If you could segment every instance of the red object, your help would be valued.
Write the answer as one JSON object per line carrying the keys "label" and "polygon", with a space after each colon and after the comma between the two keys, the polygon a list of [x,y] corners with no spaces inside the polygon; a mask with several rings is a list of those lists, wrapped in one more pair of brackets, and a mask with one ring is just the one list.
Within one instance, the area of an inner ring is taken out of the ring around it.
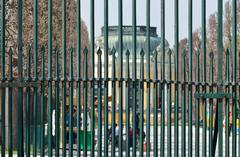
{"label": "red object", "polygon": [[129,131],[129,136],[132,137],[133,135],[133,131],[131,127]]}

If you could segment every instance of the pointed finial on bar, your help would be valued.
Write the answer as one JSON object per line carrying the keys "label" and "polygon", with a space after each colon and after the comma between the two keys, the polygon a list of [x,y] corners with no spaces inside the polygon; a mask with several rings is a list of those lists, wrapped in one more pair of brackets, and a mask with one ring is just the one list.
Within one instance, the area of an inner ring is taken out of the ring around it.
{"label": "pointed finial on bar", "polygon": [[97,51],[97,55],[101,56],[102,55],[102,51],[100,47],[99,47]]}
{"label": "pointed finial on bar", "polygon": [[45,48],[42,44],[41,49],[42,61],[44,61],[44,58]]}
{"label": "pointed finial on bar", "polygon": [[55,54],[58,54],[59,53],[59,49],[56,45],[55,50]]}
{"label": "pointed finial on bar", "polygon": [[84,54],[87,54],[88,52],[88,50],[86,46],[83,51]]}
{"label": "pointed finial on bar", "polygon": [[42,44],[41,48],[41,52],[42,62],[44,62],[45,49],[45,48]]}
{"label": "pointed finial on bar", "polygon": [[185,49],[183,49],[182,52],[182,56],[185,56],[186,54]]}
{"label": "pointed finial on bar", "polygon": [[209,58],[214,58],[214,55],[213,50],[211,50],[209,56],[211,57]]}
{"label": "pointed finial on bar", "polygon": [[145,53],[143,47],[140,52],[141,57],[144,57]]}
{"label": "pointed finial on bar", "polygon": [[229,49],[228,47],[226,50],[226,55],[228,56],[230,54]]}
{"label": "pointed finial on bar", "polygon": [[9,50],[9,56],[12,56],[13,52],[12,47],[10,47]]}
{"label": "pointed finial on bar", "polygon": [[73,53],[73,48],[71,46],[69,49],[69,53]]}
{"label": "pointed finial on bar", "polygon": [[42,54],[44,51],[45,53],[45,48],[42,44],[41,49]]}
{"label": "pointed finial on bar", "polygon": [[115,47],[113,47],[111,51],[112,51],[112,55],[115,55],[116,51]]}
{"label": "pointed finial on bar", "polygon": [[156,64],[157,63],[157,59],[158,53],[156,49],[155,49],[153,53],[153,60]]}
{"label": "pointed finial on bar", "polygon": [[169,47],[168,51],[168,55],[171,56],[172,55],[172,51]]}
{"label": "pointed finial on bar", "polygon": [[71,57],[73,53],[73,47],[71,47],[68,49],[70,56]]}
{"label": "pointed finial on bar", "polygon": [[196,55],[197,56],[201,55],[200,54],[199,48],[198,50],[197,48]]}
{"label": "pointed finial on bar", "polygon": [[27,52],[30,52],[31,50],[31,46],[28,42],[27,44]]}
{"label": "pointed finial on bar", "polygon": [[127,57],[130,55],[130,52],[128,48],[125,54]]}

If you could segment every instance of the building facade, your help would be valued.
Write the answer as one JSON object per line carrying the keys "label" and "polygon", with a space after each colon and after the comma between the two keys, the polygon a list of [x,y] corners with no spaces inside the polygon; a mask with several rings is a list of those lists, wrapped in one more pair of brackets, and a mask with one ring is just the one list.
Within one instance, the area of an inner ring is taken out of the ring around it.
{"label": "building facade", "polygon": [[[161,47],[161,38],[158,36],[156,27],[150,27],[150,78],[153,79],[155,71],[153,55],[155,51],[158,53],[158,60],[157,64],[158,78],[161,78],[161,63],[162,58]],[[146,58],[147,46],[147,40],[146,33],[147,35],[147,30],[146,26],[139,26],[135,29],[137,30],[136,35],[137,33],[136,40],[136,59],[137,69],[136,74],[138,80],[140,77],[140,53],[142,49],[145,53],[144,58],[144,77],[145,79],[147,74],[146,72],[147,62]],[[132,26],[123,26],[122,30],[123,36],[122,35],[123,41],[123,53],[122,51],[123,59],[123,78],[127,77],[125,69],[127,64],[126,58],[126,54],[127,50],[130,52],[129,57],[130,79],[133,73],[132,69],[133,65],[133,45],[132,30]],[[118,53],[120,42],[119,44],[118,31],[118,26],[109,26],[108,31],[109,29],[109,39],[108,43],[109,47],[108,52],[108,76],[111,77],[112,75],[112,62],[113,64],[112,55],[112,48],[116,49],[115,57],[116,71],[116,76],[118,79],[118,72],[119,66],[118,62],[119,52]],[[97,37],[95,43],[96,43],[95,51],[101,49],[102,54],[104,54],[104,27],[102,27],[102,32],[101,36]],[[164,75],[167,80],[169,78],[168,74],[169,66],[168,57],[169,59],[168,53],[169,45],[167,41],[165,41],[165,73]],[[132,91],[133,93],[132,83],[130,83],[129,98],[129,106],[131,111],[133,103],[133,98]],[[136,96],[137,104],[137,113],[139,108],[139,92],[138,81],[136,90],[137,92]],[[153,84],[151,84],[151,94],[150,103],[152,109],[153,107],[153,103],[154,99],[153,94]],[[123,84],[123,108],[125,112],[126,107],[125,100],[125,92],[126,90]],[[174,70],[173,72],[174,64],[174,58],[173,53],[171,56],[172,62],[170,63],[172,68],[172,80],[174,77]],[[146,100],[147,88],[144,88],[144,108],[145,110],[147,105]],[[96,52],[95,61],[95,71],[98,72],[98,57]],[[102,77],[105,74],[104,69],[104,55],[102,55],[101,62],[102,60]],[[109,97],[113,96],[112,95],[112,88],[109,84]],[[116,100],[118,100],[118,88],[116,88]],[[119,102],[116,102],[117,110],[118,108]],[[109,108],[111,108],[111,100],[109,103]],[[96,77],[99,74],[95,73]],[[97,96],[97,90],[96,90],[96,98]],[[160,101],[160,94],[158,98]],[[162,106],[159,104],[159,108]],[[97,84],[95,88],[97,89]]]}

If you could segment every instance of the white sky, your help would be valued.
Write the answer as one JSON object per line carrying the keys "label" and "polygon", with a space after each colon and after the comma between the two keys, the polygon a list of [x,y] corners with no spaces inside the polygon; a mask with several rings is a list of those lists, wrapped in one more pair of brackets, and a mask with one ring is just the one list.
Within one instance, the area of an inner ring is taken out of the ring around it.
{"label": "white sky", "polygon": [[[166,18],[165,26],[166,31],[165,35],[170,44],[170,47],[172,47],[174,43],[174,0],[165,0],[165,20]],[[179,0],[179,38],[181,39],[188,36],[188,0]],[[95,37],[99,36],[101,33],[101,28],[104,24],[104,0],[95,0]],[[151,26],[157,27],[159,37],[160,35],[160,4],[161,0],[151,0]],[[193,0],[193,31],[201,26],[201,0]],[[118,0],[109,0],[109,25],[118,25]],[[132,0],[123,0],[123,25],[132,25]],[[146,25],[146,0],[137,0],[137,25]],[[86,23],[89,30],[90,20],[90,0],[81,0],[82,12],[82,18]],[[206,0],[207,6],[206,11],[207,9],[207,17],[213,13],[217,10],[217,0]],[[226,1],[227,0],[223,0],[223,6]]]}

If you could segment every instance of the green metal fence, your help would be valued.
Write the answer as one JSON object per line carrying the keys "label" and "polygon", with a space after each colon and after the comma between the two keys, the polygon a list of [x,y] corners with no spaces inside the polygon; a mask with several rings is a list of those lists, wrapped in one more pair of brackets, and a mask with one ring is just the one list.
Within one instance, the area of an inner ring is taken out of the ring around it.
{"label": "green metal fence", "polygon": [[[81,6],[81,1],[77,0],[76,21],[76,45],[72,45],[68,50],[66,43],[67,33],[66,0],[61,0],[62,30],[62,44],[54,48],[52,34],[53,30],[53,0],[48,0],[48,21],[48,36],[47,45],[38,45],[38,30],[42,28],[38,24],[38,0],[34,0],[33,7],[33,18],[34,38],[32,44],[23,45],[23,0],[18,0],[17,47],[7,47],[5,41],[7,1],[1,0],[0,7],[1,57],[1,156],[78,156],[155,156],[240,156],[240,133],[237,134],[238,109],[239,104],[238,97],[240,90],[237,74],[237,56],[237,0],[232,0],[232,43],[231,48],[226,50],[226,61],[223,60],[223,9],[223,0],[218,0],[217,23],[217,52],[211,52],[207,58],[206,39],[206,0],[201,0],[201,39],[201,49],[193,51],[192,27],[193,11],[192,0],[188,0],[188,49],[179,50],[179,0],[174,0],[174,48],[167,50],[165,46],[165,0],[161,0],[160,13],[159,19],[150,19],[150,0],[146,0],[146,50],[137,51],[137,0],[132,0],[132,44],[130,49],[134,52],[123,51],[123,0],[118,0],[118,48],[109,47],[108,41],[109,36],[108,31],[109,25],[108,0],[104,0],[104,49],[95,49],[95,9],[94,0],[90,0],[90,48],[85,48],[81,52]],[[161,50],[150,51],[150,26],[151,20],[158,20],[161,24]],[[12,56],[15,51],[18,55],[17,62],[17,77],[13,76],[13,60]],[[13,127],[13,118],[17,118],[17,127]],[[13,138],[13,131],[17,131],[17,138]],[[13,108],[15,96],[18,104]],[[137,53],[140,53],[140,59],[137,64]],[[23,53],[27,53],[27,58],[23,60]],[[26,74],[23,70],[23,65],[26,65]],[[214,73],[217,73],[217,79],[214,79]],[[132,104],[128,104],[132,95]],[[209,59],[210,66],[206,66]],[[217,66],[213,63],[217,59]]]}

